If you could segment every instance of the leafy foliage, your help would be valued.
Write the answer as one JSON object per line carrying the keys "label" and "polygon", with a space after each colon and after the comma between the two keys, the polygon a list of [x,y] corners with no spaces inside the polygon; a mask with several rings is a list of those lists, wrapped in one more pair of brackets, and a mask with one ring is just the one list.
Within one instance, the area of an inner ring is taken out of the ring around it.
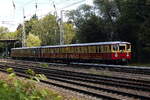
{"label": "leafy foliage", "polygon": [[27,40],[26,44],[27,42],[27,47],[40,46],[41,45],[41,41],[38,36],[32,35],[34,34],[29,33],[28,38],[27,36]]}
{"label": "leafy foliage", "polygon": [[27,82],[24,81],[23,83],[21,80],[13,79],[11,80],[9,80],[9,82],[1,80],[0,81],[0,95],[1,93],[0,98],[2,100],[62,100],[63,98],[63,97],[52,91],[45,89],[38,89],[35,84],[35,83],[27,81]]}
{"label": "leafy foliage", "polygon": [[[8,77],[6,77],[3,81],[1,78],[0,83],[0,100],[61,100],[64,98],[58,94],[57,93],[52,91],[45,88],[40,88],[42,87],[38,88],[40,87],[35,85],[37,84],[33,81],[25,80],[18,79],[13,71],[13,68],[9,68],[5,70],[8,70],[6,71],[10,73]],[[41,74],[36,74],[36,77],[33,79],[44,79],[42,80],[46,79],[45,75]],[[33,75],[35,75],[35,73],[30,69],[27,71]]]}

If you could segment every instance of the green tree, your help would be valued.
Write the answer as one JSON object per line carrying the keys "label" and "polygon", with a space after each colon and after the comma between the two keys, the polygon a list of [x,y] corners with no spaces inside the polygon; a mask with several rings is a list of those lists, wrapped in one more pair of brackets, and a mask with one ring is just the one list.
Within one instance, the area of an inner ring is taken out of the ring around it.
{"label": "green tree", "polygon": [[34,34],[29,33],[29,35],[27,37],[27,47],[40,46],[41,45],[41,41],[38,36],[32,35]]}
{"label": "green tree", "polygon": [[80,42],[85,42],[83,43],[91,42],[106,41],[108,39],[108,35],[106,30],[105,26],[104,28],[105,24],[102,18],[101,17],[96,15],[94,8],[88,5],[83,5],[81,6],[76,10],[71,11],[68,15],[69,17],[69,21],[71,21],[75,23],[76,29],[76,36],[77,40],[75,41]]}
{"label": "green tree", "polygon": [[73,43],[73,39],[75,38],[75,31],[73,27],[73,24],[65,23],[64,26],[64,42],[65,44],[69,44]]}
{"label": "green tree", "polygon": [[0,29],[0,34],[3,33],[8,33],[9,32],[8,28],[1,26]]}
{"label": "green tree", "polygon": [[[149,27],[150,27],[148,23],[149,23],[150,14],[150,7],[147,5],[148,1],[149,0],[124,0],[120,2],[119,1],[120,7],[120,16],[116,22],[117,26],[117,31],[119,39],[124,41],[128,41],[132,43],[133,49],[132,48],[134,59],[139,61],[143,60],[141,59],[146,60],[142,57],[144,57],[143,50],[144,50],[144,46],[142,45],[149,44],[149,37],[150,39],[149,31]],[[148,55],[148,54],[149,53],[145,54]]]}
{"label": "green tree", "polygon": [[42,42],[42,45],[55,45],[59,43],[59,32],[58,23],[56,21],[56,17],[53,15],[50,14],[44,17],[34,24],[31,32],[36,35],[38,35]]}

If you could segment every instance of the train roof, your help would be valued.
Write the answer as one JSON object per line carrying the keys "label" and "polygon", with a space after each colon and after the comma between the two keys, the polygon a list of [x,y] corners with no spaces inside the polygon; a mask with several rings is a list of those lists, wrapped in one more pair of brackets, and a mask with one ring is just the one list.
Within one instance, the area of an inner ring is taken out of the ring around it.
{"label": "train roof", "polygon": [[61,45],[47,46],[31,47],[27,47],[17,48],[12,48],[15,49],[28,49],[41,48],[47,48],[60,47],[74,46],[86,46],[99,45],[107,45],[120,44],[131,44],[128,42],[117,41],[114,41],[110,42],[101,42],[91,43],[87,43],[75,44]]}

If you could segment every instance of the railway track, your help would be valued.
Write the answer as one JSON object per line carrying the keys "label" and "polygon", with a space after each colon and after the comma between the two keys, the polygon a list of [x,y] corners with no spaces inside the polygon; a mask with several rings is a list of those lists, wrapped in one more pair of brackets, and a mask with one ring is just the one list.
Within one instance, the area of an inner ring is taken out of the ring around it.
{"label": "railway track", "polygon": [[[83,68],[85,69],[88,68],[86,69],[93,68],[94,68],[98,70],[106,69],[110,71],[118,72],[122,72],[135,74],[150,75],[150,68],[148,67],[131,66],[121,65],[115,65],[101,64],[86,63],[72,63],[68,66]],[[58,66],[56,65],[62,66],[66,66],[66,67],[69,65],[62,63],[46,63],[49,65],[54,65]],[[34,63],[32,64],[42,63],[40,62],[25,61],[22,60],[16,60],[16,62],[20,62],[18,61],[24,62]],[[13,59],[9,59],[7,60],[11,60]]]}
{"label": "railway track", "polygon": [[[123,99],[132,100],[136,99],[149,100],[150,98],[150,84],[149,86],[150,81],[139,80],[126,78],[113,77],[100,75],[96,75],[83,73],[69,71],[61,70],[50,68],[44,68],[35,66],[19,65],[10,64],[6,65],[1,64],[0,66],[1,70],[6,70],[4,69],[11,67],[12,69],[13,67],[16,72],[23,73],[25,76],[25,70],[29,69],[29,68],[34,70],[37,73],[41,73],[46,75],[48,79],[55,81],[56,82],[42,81],[44,80],[40,81],[43,82],[60,87],[68,89],[74,91],[79,92],[92,96],[99,98],[107,99],[110,100],[110,99],[113,100]],[[137,92],[140,91],[139,93]],[[69,83],[69,87],[68,85]],[[129,91],[126,91],[127,90]]]}

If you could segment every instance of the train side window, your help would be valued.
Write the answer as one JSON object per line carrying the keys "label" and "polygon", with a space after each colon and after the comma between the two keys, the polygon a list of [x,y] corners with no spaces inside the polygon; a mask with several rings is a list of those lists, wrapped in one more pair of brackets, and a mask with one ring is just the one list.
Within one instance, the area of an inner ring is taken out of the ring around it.
{"label": "train side window", "polygon": [[74,53],[76,53],[76,47],[74,47]]}
{"label": "train side window", "polygon": [[65,47],[63,47],[63,53],[65,53]]}
{"label": "train side window", "polygon": [[99,53],[99,50],[97,45],[96,47],[95,50],[96,48],[96,53]]}
{"label": "train side window", "polygon": [[84,53],[84,49],[81,45],[81,53]]}
{"label": "train side window", "polygon": [[111,52],[111,45],[109,45],[109,52]]}
{"label": "train side window", "polygon": [[79,49],[79,53],[82,53],[82,47],[80,45]]}
{"label": "train side window", "polygon": [[72,47],[73,52],[71,53],[76,53],[75,47]]}
{"label": "train side window", "polygon": [[80,53],[84,52],[83,51],[81,45],[80,48]]}
{"label": "train side window", "polygon": [[99,53],[101,53],[101,46],[99,46]]}
{"label": "train side window", "polygon": [[82,53],[82,47],[79,47],[79,53]]}
{"label": "train side window", "polygon": [[64,48],[62,46],[62,53],[64,53]]}
{"label": "train side window", "polygon": [[78,50],[76,46],[75,49],[75,53],[78,53]]}
{"label": "train side window", "polygon": [[87,47],[86,46],[82,47],[84,48],[84,53],[87,53]]}
{"label": "train side window", "polygon": [[85,47],[83,45],[82,48],[83,52],[81,53],[85,53]]}
{"label": "train side window", "polygon": [[101,53],[103,53],[103,44],[101,47]]}
{"label": "train side window", "polygon": [[95,53],[96,51],[96,50],[95,46],[92,46],[92,53]]}
{"label": "train side window", "polygon": [[81,47],[77,47],[79,48],[79,53],[82,53],[82,48]]}
{"label": "train side window", "polygon": [[104,44],[103,48],[103,52],[107,51],[104,49],[106,49]]}
{"label": "train side window", "polygon": [[77,53],[80,53],[80,50],[78,46],[77,49]]}
{"label": "train side window", "polygon": [[71,46],[70,49],[70,53],[73,53],[72,48]]}
{"label": "train side window", "polygon": [[54,48],[54,53],[57,53],[57,48]]}
{"label": "train side window", "polygon": [[75,50],[74,49],[76,48],[72,47],[72,53],[75,53]]}
{"label": "train side window", "polygon": [[57,48],[57,53],[59,53],[59,48]]}
{"label": "train side window", "polygon": [[57,53],[57,48],[55,48],[55,53]]}
{"label": "train side window", "polygon": [[51,48],[49,48],[49,53],[51,53]]}
{"label": "train side window", "polygon": [[83,48],[83,53],[86,53],[86,49],[84,45],[82,48]]}
{"label": "train side window", "polygon": [[127,44],[126,46],[127,50],[130,50],[131,48],[130,44]]}
{"label": "train side window", "polygon": [[90,53],[90,49],[88,45],[87,48],[87,53]]}
{"label": "train side window", "polygon": [[110,47],[111,46],[107,45],[107,49],[106,52],[109,52],[110,51]]}
{"label": "train side window", "polygon": [[93,53],[93,46],[91,46],[90,51],[91,49],[91,53]]}
{"label": "train side window", "polygon": [[68,51],[66,52],[71,53],[71,51],[70,47],[68,47]]}
{"label": "train side window", "polygon": [[91,46],[88,46],[89,52],[89,53],[93,53],[91,51]]}
{"label": "train side window", "polygon": [[59,53],[61,53],[61,48],[59,48]]}
{"label": "train side window", "polygon": [[87,53],[89,53],[88,46],[86,46]]}

